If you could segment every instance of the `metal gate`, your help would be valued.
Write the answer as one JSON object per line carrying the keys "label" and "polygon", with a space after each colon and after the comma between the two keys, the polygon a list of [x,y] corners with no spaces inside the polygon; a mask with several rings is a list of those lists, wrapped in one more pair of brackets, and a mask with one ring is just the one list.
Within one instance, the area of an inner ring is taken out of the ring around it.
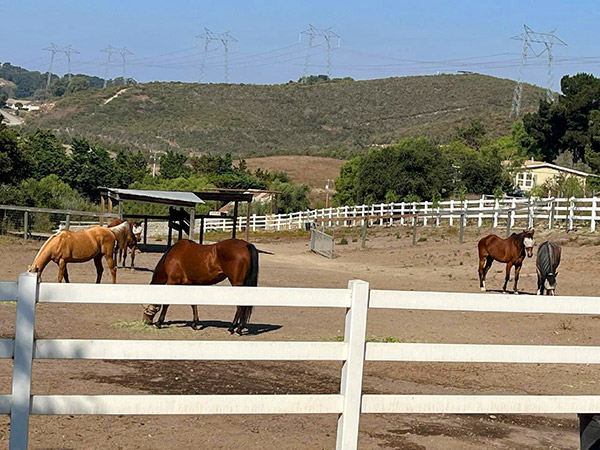
{"label": "metal gate", "polygon": [[311,229],[311,242],[310,247],[312,251],[331,259],[333,256],[334,238],[322,231],[315,229]]}

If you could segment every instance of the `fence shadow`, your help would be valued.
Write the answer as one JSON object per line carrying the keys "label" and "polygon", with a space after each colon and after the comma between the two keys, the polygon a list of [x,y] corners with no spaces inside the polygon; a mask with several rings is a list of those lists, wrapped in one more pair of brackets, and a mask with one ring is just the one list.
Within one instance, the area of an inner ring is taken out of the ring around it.
{"label": "fence shadow", "polygon": [[[506,292],[500,289],[487,289],[486,292],[491,293],[509,294],[513,295],[515,291],[506,291]],[[528,292],[519,290],[517,295],[537,295],[537,292]]]}
{"label": "fence shadow", "polygon": [[[277,330],[282,328],[282,325],[268,324],[262,324],[252,323],[247,325],[247,329],[241,334],[253,336]],[[231,326],[231,322],[216,320],[201,320],[198,322],[199,326],[199,330],[203,330],[207,328],[220,328],[227,329]],[[163,325],[174,325],[182,327],[192,327],[192,321],[173,320],[175,321],[165,321]]]}

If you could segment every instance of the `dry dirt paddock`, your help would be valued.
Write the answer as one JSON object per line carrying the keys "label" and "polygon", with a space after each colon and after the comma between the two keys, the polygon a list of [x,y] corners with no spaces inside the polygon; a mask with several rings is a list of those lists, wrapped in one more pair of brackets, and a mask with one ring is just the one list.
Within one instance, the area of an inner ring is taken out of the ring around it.
{"label": "dry dirt paddock", "polygon": [[[338,232],[336,243],[344,236],[349,244],[335,246],[338,256],[332,261],[309,252],[307,235],[256,235],[251,240],[276,255],[261,255],[260,285],[268,286],[345,287],[351,278],[367,279],[375,289],[478,292],[476,241],[490,230],[467,230],[466,243],[459,245],[456,230],[439,228],[418,232],[425,240],[412,247],[410,230],[403,228],[369,230],[368,249],[359,249],[358,231]],[[329,415],[243,416],[82,416],[32,417],[31,422],[31,449],[158,449],[174,448],[233,449],[334,449],[337,418]],[[35,362],[33,392],[39,394],[134,394],[339,393],[340,364],[300,362],[106,361],[49,361]],[[58,305],[40,304],[36,329],[38,338],[269,340],[334,340],[343,334],[343,311],[328,309],[292,308],[255,308],[249,336],[230,336],[226,329],[234,309],[217,307],[199,308],[204,329],[195,332],[189,327],[190,307],[173,307],[169,312],[170,327],[161,330],[137,325],[142,309],[137,306]],[[484,415],[472,416],[362,415],[359,449],[578,449],[576,416]],[[370,363],[366,368],[363,387],[366,393],[483,394],[600,394],[597,367],[584,365],[526,365],[488,364]],[[600,345],[600,317],[549,315],[371,310],[367,332],[369,339],[415,342],[582,345]],[[537,242],[549,237],[564,244],[557,293],[567,295],[598,295],[600,237],[579,232],[538,233]],[[0,243],[0,280],[14,280],[30,264],[41,243],[2,239]],[[139,254],[136,263],[142,270],[119,269],[119,283],[148,283],[160,254]],[[522,269],[520,288],[527,293],[536,291],[534,259],[527,259]],[[95,276],[92,262],[69,266],[72,282],[92,282]],[[12,337],[15,305],[2,305],[0,337]],[[0,393],[10,393],[11,363],[0,361]],[[501,288],[504,266],[495,262],[488,276],[488,288]],[[0,416],[0,447],[7,447],[9,418]],[[55,280],[56,268],[51,265],[44,274],[44,281]],[[110,282],[106,270],[103,282]]]}

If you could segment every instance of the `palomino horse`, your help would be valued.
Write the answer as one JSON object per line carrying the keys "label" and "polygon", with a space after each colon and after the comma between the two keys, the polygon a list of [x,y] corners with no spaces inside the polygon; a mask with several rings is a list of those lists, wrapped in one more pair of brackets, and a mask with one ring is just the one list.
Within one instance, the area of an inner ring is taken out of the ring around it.
{"label": "palomino horse", "polygon": [[556,279],[558,274],[557,269],[560,263],[561,255],[561,248],[559,244],[549,241],[544,241],[538,248],[536,262],[536,268],[538,280],[538,286],[537,295],[543,295],[545,290],[548,295],[555,295],[556,285]]}
{"label": "palomino horse", "polygon": [[495,235],[489,235],[481,239],[478,244],[479,260],[479,277],[481,290],[485,292],[485,278],[494,260],[501,262],[506,263],[506,273],[503,291],[506,292],[507,285],[510,278],[510,270],[514,265],[515,269],[514,293],[518,294],[517,286],[520,272],[525,256],[531,257],[533,255],[534,237],[534,230],[532,229],[518,233],[514,233],[505,240]]}
{"label": "palomino horse", "polygon": [[[117,244],[115,249],[114,258],[118,266],[121,262],[123,267],[125,267],[128,248],[131,249],[131,268],[134,268],[135,254],[137,248],[137,244],[141,239],[143,229],[140,222],[126,222],[129,224],[130,232],[117,239]],[[121,219],[116,219],[107,225],[109,228],[117,226],[125,222]]]}
{"label": "palomino horse", "polygon": [[124,234],[129,233],[129,225],[125,223],[111,228],[106,228],[98,226],[79,231],[61,230],[49,238],[43,245],[36,256],[33,263],[29,268],[29,272],[36,272],[40,278],[45,267],[51,260],[58,265],[58,283],[62,282],[63,277],[69,283],[69,277],[67,269],[67,263],[74,262],[85,262],[93,259],[97,273],[96,283],[100,283],[103,273],[102,256],[106,260],[112,276],[112,282],[116,284],[116,268],[113,257],[116,240]]}
{"label": "palomino horse", "polygon": [[[254,245],[240,239],[229,239],[218,243],[210,245],[201,245],[189,240],[183,240],[179,241],[165,253],[159,261],[154,271],[151,284],[186,285],[212,285],[228,279],[232,286],[257,286],[259,266],[259,253],[273,254],[257,249]],[[235,331],[241,335],[249,320],[252,312],[252,306],[238,306],[232,324],[229,330],[231,334]],[[151,325],[155,315],[161,309],[161,305],[148,305],[144,310],[143,321]],[[159,329],[164,322],[169,305],[162,305],[162,309],[159,319],[155,324]],[[192,329],[197,329],[199,320],[198,316],[197,305],[192,305],[193,315]]]}

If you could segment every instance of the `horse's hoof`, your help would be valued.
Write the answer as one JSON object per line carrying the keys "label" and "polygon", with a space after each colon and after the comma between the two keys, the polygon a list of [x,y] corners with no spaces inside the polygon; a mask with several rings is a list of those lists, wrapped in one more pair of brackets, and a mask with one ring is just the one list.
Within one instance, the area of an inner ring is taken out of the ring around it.
{"label": "horse's hoof", "polygon": [[486,288],[484,287],[482,287],[480,288],[481,292],[486,292]]}
{"label": "horse's hoof", "polygon": [[156,322],[155,325],[158,329],[161,329],[162,327],[162,323],[158,322]]}
{"label": "horse's hoof", "polygon": [[193,330],[198,330],[199,328],[197,323],[193,323],[191,327],[192,327]]}
{"label": "horse's hoof", "polygon": [[516,289],[513,293],[513,295],[519,295],[519,293]]}
{"label": "horse's hoof", "polygon": [[231,334],[233,334],[235,330],[233,327],[229,327],[231,328],[228,328],[228,332]]}
{"label": "horse's hoof", "polygon": [[239,328],[236,330],[236,334],[239,334],[237,335],[242,336],[242,330],[243,329]]}

